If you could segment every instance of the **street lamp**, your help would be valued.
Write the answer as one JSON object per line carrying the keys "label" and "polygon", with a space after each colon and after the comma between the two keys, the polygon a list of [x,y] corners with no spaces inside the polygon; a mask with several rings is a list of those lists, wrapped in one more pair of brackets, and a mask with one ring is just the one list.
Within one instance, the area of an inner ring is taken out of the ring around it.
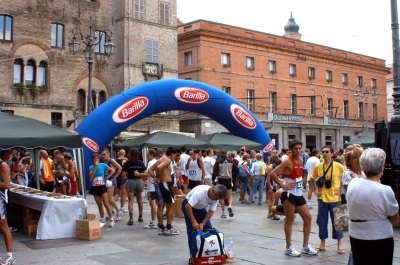
{"label": "street lamp", "polygon": [[[361,85],[356,86],[360,88],[360,93],[364,94],[364,100],[366,107],[366,116],[365,135],[369,134],[368,133],[368,100],[369,96],[373,91],[372,96],[372,97],[375,101],[378,97],[378,95],[376,92],[376,87],[370,88],[368,87],[367,83],[364,83],[361,87]],[[354,98],[357,102],[358,101],[360,97],[356,89],[356,93],[354,94]]]}
{"label": "street lamp", "polygon": [[[87,60],[89,72],[88,85],[88,109],[87,113],[90,114],[92,110],[93,106],[92,93],[92,80],[93,58],[92,56],[93,52],[93,47],[101,43],[103,37],[108,41],[104,45],[104,50],[106,55],[110,55],[113,53],[115,45],[111,42],[112,30],[107,29],[103,32],[99,32],[99,35],[94,32],[91,31],[94,26],[92,23],[92,18],[90,15],[89,34],[84,37],[79,27],[74,27],[72,30],[73,37],[72,41],[68,44],[70,52],[74,54],[74,55],[79,51],[80,41],[76,40],[76,35],[79,33],[81,40],[85,44],[84,55],[86,60]],[[109,31],[109,34],[105,33]],[[93,32],[96,35],[93,36]]]}

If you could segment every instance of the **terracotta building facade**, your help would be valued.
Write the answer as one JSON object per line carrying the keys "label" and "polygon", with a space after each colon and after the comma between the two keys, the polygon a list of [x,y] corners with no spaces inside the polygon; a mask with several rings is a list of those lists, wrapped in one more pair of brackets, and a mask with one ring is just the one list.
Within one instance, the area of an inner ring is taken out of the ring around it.
{"label": "terracotta building facade", "polygon": [[[288,23],[284,28],[285,32],[284,36],[279,36],[204,20],[200,20],[180,25],[178,31],[179,78],[202,81],[228,93],[239,100],[259,118],[278,148],[288,147],[289,142],[293,139],[301,139],[307,148],[320,148],[328,143],[336,148],[343,147],[344,143],[363,135],[367,114],[369,119],[368,125],[371,133],[375,122],[387,118],[386,97],[386,75],[388,71],[384,60],[302,41],[298,26],[291,16]],[[198,117],[194,119],[181,121],[181,130],[202,133],[227,132],[224,127],[205,117]],[[360,87],[367,88],[371,91],[366,111],[366,101]],[[357,102],[353,96],[356,92],[361,96]],[[372,99],[371,92],[375,92],[376,100]],[[216,112],[219,106],[215,106]]]}
{"label": "terracotta building facade", "polygon": [[[85,38],[90,32],[90,20],[92,20],[92,39],[99,44],[92,46],[93,53],[92,102],[94,109],[113,96],[139,83],[166,78],[178,78],[177,53],[177,35],[176,0],[98,0],[64,1],[58,0],[50,1],[0,0],[0,106],[2,111],[33,118],[64,128],[76,118],[75,127],[88,113],[88,65],[83,52],[86,46],[81,40],[81,34]],[[73,40],[73,28],[77,41],[81,41],[79,51],[75,55],[70,52],[68,44]],[[110,40],[115,46],[113,54],[107,56],[103,45]]]}

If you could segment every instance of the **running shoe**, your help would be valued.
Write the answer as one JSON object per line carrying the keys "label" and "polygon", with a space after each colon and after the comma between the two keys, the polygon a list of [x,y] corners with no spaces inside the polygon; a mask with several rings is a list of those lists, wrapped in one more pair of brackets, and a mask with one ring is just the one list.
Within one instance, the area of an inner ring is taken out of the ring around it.
{"label": "running shoe", "polygon": [[8,256],[8,257],[5,258],[1,263],[1,265],[11,265],[15,264],[15,262],[13,258]]}
{"label": "running shoe", "polygon": [[312,255],[317,255],[318,253],[319,252],[314,249],[309,245],[305,247],[303,246],[301,250],[301,254]]}
{"label": "running shoe", "polygon": [[110,217],[106,217],[105,220],[106,221],[110,221]]}
{"label": "running shoe", "polygon": [[17,231],[17,228],[15,228],[11,226],[10,225],[9,229],[11,233],[13,233]]}
{"label": "running shoe", "polygon": [[222,218],[227,218],[226,212],[224,211],[223,210],[221,217]]}
{"label": "running shoe", "polygon": [[272,218],[273,216],[272,212],[271,214],[270,212],[267,216],[267,218]]}
{"label": "running shoe", "polygon": [[164,230],[166,230],[162,228],[158,228],[158,235],[164,235]]}
{"label": "running shoe", "polygon": [[234,216],[233,212],[231,207],[228,207],[229,216],[232,217]]}
{"label": "running shoe", "polygon": [[250,205],[251,203],[245,199],[240,202],[243,204]]}
{"label": "running shoe", "polygon": [[115,225],[115,220],[114,219],[110,219],[109,227],[113,228]]}
{"label": "running shoe", "polygon": [[172,227],[170,228],[172,229],[165,229],[164,231],[164,235],[179,235],[179,231],[175,229]]}
{"label": "running shoe", "polygon": [[128,221],[127,224],[128,225],[133,225],[134,223],[134,221],[132,219]]}
{"label": "running shoe", "polygon": [[272,217],[272,220],[280,220],[280,217],[279,217],[275,215],[275,216]]}
{"label": "running shoe", "polygon": [[122,219],[123,214],[124,213],[120,210],[117,215],[116,221],[117,219],[118,221]]}
{"label": "running shoe", "polygon": [[158,228],[157,223],[149,222],[150,223],[146,225],[142,228],[147,229],[157,229]]}
{"label": "running shoe", "polygon": [[297,257],[301,256],[301,253],[297,251],[291,246],[288,248],[286,248],[284,254],[290,256]]}
{"label": "running shoe", "polygon": [[100,221],[100,223],[105,223],[105,219],[103,218],[101,218]]}

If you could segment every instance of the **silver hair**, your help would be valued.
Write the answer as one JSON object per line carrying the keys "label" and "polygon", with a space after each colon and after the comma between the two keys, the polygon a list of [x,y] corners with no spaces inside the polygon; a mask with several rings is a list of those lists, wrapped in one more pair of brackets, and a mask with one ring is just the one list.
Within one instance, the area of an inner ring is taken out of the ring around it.
{"label": "silver hair", "polygon": [[227,192],[227,188],[224,185],[218,184],[212,187],[214,194],[215,195],[221,199],[225,199],[228,191]]}
{"label": "silver hair", "polygon": [[364,172],[367,177],[376,175],[380,173],[381,169],[385,162],[386,156],[385,152],[382,149],[378,148],[367,148],[362,154],[360,158],[360,163],[362,171]]}

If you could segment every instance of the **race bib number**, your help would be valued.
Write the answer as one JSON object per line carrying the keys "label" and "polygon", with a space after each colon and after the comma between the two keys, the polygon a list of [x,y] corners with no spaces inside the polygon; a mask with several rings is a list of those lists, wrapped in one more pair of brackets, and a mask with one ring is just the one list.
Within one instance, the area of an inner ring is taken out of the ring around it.
{"label": "race bib number", "polygon": [[190,176],[197,176],[197,171],[195,170],[190,170],[188,171]]}
{"label": "race bib number", "polygon": [[102,186],[103,184],[103,182],[102,177],[98,177],[100,178],[95,178],[93,182],[94,186]]}
{"label": "race bib number", "polygon": [[296,188],[299,189],[303,189],[303,181],[302,177],[298,177],[297,179],[296,177]]}

